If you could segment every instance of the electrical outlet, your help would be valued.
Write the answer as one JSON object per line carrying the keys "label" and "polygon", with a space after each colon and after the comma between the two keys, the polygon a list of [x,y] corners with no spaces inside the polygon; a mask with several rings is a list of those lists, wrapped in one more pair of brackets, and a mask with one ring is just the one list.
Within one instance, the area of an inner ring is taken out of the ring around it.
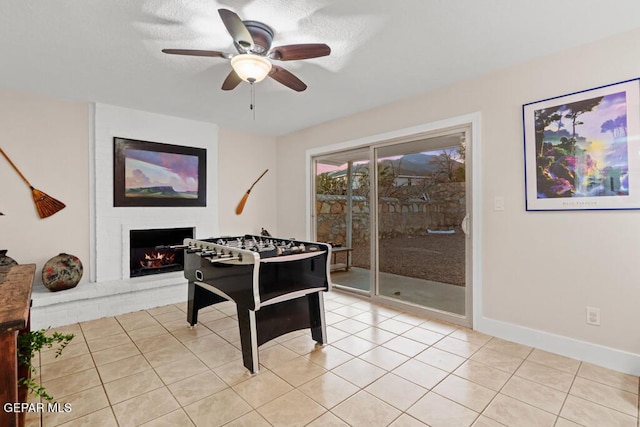
{"label": "electrical outlet", "polygon": [[586,323],[590,325],[600,326],[600,309],[595,307],[586,307]]}

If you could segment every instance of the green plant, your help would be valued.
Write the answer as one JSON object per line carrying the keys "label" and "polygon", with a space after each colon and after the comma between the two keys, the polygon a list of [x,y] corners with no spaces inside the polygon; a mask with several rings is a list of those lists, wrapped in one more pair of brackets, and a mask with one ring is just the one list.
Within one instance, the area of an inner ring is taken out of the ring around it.
{"label": "green plant", "polygon": [[21,371],[27,373],[18,379],[18,385],[27,388],[27,392],[30,392],[51,402],[54,398],[46,392],[45,388],[33,379],[30,375],[37,373],[37,368],[31,363],[34,356],[44,348],[51,348],[57,344],[58,346],[54,357],[58,357],[64,349],[74,337],[74,334],[62,334],[58,332],[54,332],[50,335],[46,335],[48,330],[42,329],[41,330],[29,331],[18,335],[17,346],[18,366],[25,368]]}

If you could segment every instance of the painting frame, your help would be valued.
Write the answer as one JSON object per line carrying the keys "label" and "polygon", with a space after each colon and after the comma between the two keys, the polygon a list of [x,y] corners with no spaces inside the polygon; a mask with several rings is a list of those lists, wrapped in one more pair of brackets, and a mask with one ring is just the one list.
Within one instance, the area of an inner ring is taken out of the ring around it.
{"label": "painting frame", "polygon": [[525,104],[522,107],[524,139],[525,196],[526,211],[605,210],[640,209],[640,77]]}
{"label": "painting frame", "polygon": [[[147,141],[120,137],[113,137],[114,155],[113,181],[114,185],[114,207],[206,207],[207,198],[207,160],[206,149]],[[135,181],[132,174],[135,169]]]}

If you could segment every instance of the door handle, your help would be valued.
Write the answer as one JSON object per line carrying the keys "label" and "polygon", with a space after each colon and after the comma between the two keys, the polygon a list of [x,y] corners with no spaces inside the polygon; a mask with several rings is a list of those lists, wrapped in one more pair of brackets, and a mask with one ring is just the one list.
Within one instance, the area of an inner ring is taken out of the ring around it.
{"label": "door handle", "polygon": [[464,217],[461,223],[461,227],[466,237],[467,236],[469,235],[469,214],[467,213]]}

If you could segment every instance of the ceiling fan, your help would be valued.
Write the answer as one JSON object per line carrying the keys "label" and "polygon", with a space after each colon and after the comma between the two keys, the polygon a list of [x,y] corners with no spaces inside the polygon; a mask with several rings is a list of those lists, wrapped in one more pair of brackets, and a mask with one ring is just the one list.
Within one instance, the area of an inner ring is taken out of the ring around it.
{"label": "ceiling fan", "polygon": [[280,66],[272,64],[271,60],[285,61],[307,59],[330,55],[331,49],[327,44],[296,44],[271,47],[274,34],[273,30],[264,23],[256,21],[242,21],[238,15],[231,10],[219,9],[219,14],[237,49],[238,54],[217,51],[180,49],[163,49],[162,52],[169,54],[214,57],[229,59],[233,68],[226,78],[222,86],[222,90],[233,90],[244,80],[252,84],[262,80],[267,76],[292,89],[299,92],[303,91],[307,88],[306,84],[293,74]]}

